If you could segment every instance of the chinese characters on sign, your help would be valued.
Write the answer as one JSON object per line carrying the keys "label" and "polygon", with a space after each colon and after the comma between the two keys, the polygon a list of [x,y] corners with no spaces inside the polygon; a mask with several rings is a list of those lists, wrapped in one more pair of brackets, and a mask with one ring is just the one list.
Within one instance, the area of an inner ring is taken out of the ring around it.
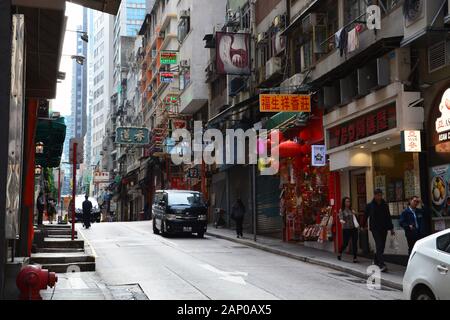
{"label": "chinese characters on sign", "polygon": [[163,65],[171,65],[178,64],[178,57],[177,52],[173,51],[161,51],[160,56],[160,63]]}
{"label": "chinese characters on sign", "polygon": [[116,131],[116,144],[127,144],[144,145],[149,144],[149,130],[146,128],[124,127],[119,127]]}
{"label": "chinese characters on sign", "polygon": [[311,146],[312,154],[311,158],[312,162],[312,166],[315,167],[321,167],[326,165],[326,150],[325,145],[313,145]]}
{"label": "chinese characters on sign", "polygon": [[397,124],[396,117],[396,105],[394,102],[393,104],[383,107],[377,110],[327,130],[329,141],[328,149],[331,149],[351,143],[391,129],[396,128]]}
{"label": "chinese characters on sign", "polygon": [[420,152],[422,151],[421,144],[421,131],[417,130],[408,130],[402,132],[402,149],[406,152]]}
{"label": "chinese characters on sign", "polygon": [[174,81],[174,77],[175,77],[173,72],[161,72],[160,75],[160,79],[161,83],[172,83]]}
{"label": "chinese characters on sign", "polygon": [[260,94],[260,112],[311,112],[311,100],[310,95],[286,94]]}

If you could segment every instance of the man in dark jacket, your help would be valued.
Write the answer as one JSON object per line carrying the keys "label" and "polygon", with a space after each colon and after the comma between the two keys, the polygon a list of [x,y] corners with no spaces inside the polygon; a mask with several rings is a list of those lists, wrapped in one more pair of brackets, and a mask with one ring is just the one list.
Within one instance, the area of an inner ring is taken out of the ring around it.
{"label": "man in dark jacket", "polygon": [[89,201],[88,196],[87,194],[85,197],[85,200],[82,204],[83,218],[83,222],[86,229],[89,229],[91,225],[91,215],[93,206],[91,201]]}
{"label": "man in dark jacket", "polygon": [[382,272],[386,272],[387,268],[384,262],[384,253],[387,235],[389,229],[393,237],[395,234],[394,229],[388,205],[383,198],[383,194],[381,190],[377,189],[374,194],[374,199],[366,206],[365,215],[369,222],[370,230],[372,233],[376,246],[376,252],[374,262],[378,266],[379,266]]}
{"label": "man in dark jacket", "polygon": [[236,225],[236,228],[237,238],[242,238],[243,236],[243,222],[245,214],[245,207],[241,199],[239,198],[238,198],[235,204],[232,208],[232,212],[231,217],[235,221]]}
{"label": "man in dark jacket", "polygon": [[45,208],[45,202],[44,195],[42,191],[40,191],[38,197],[36,201],[36,205],[38,213],[38,217],[37,222],[38,226],[41,226],[43,223],[43,216]]}
{"label": "man in dark jacket", "polygon": [[405,231],[405,235],[407,239],[408,247],[408,254],[410,255],[414,246],[416,242],[420,237],[420,228],[418,216],[418,209],[419,199],[416,195],[410,199],[410,203],[408,207],[402,213],[400,217],[400,225]]}

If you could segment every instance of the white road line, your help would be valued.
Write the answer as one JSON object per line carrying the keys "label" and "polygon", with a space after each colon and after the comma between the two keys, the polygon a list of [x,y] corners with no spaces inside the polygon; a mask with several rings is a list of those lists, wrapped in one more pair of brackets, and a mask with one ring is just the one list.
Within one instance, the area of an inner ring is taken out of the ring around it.
{"label": "white road line", "polygon": [[93,256],[96,258],[98,258],[98,256],[94,248],[86,237],[83,233],[79,228],[77,228],[77,232],[81,235],[84,240],[88,245],[89,246]]}

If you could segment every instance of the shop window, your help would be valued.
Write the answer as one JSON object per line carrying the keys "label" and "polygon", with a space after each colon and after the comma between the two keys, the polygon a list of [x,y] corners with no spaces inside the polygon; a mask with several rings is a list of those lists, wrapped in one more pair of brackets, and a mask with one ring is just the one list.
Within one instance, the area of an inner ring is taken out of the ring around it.
{"label": "shop window", "polygon": [[416,195],[420,195],[420,177],[418,167],[418,157],[413,153],[409,153],[401,152],[400,146],[389,148],[373,153],[374,185],[374,189],[381,189],[388,205],[392,216],[398,217],[408,205],[408,199]]}
{"label": "shop window", "polygon": [[437,249],[444,252],[449,253],[450,253],[450,233],[445,235],[444,235],[437,238]]}

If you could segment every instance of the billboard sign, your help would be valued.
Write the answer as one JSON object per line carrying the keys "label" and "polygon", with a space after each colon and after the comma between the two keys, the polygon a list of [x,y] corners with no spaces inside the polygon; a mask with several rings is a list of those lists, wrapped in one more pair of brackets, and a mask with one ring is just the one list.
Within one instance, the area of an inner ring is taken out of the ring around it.
{"label": "billboard sign", "polygon": [[310,95],[290,94],[260,94],[260,112],[311,112],[311,99]]}
{"label": "billboard sign", "polygon": [[118,127],[116,130],[116,139],[115,144],[133,145],[146,145],[150,143],[149,134],[149,129],[142,127]]}
{"label": "billboard sign", "polygon": [[250,56],[250,35],[246,33],[236,33],[216,32],[216,69],[218,74],[243,75],[251,75]]}
{"label": "billboard sign", "polygon": [[178,64],[178,55],[176,51],[161,51],[160,56],[160,63],[163,65],[174,65]]}

